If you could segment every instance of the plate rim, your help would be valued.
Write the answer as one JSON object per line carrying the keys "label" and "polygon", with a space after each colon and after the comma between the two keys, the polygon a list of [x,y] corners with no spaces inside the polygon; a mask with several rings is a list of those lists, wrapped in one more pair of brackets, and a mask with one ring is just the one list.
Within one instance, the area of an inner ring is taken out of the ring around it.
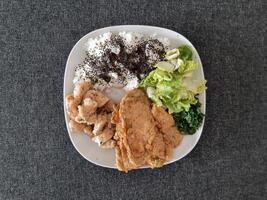
{"label": "plate rim", "polygon": [[[143,28],[148,28],[166,30],[164,31],[172,32],[180,36],[189,42],[196,53],[196,56],[199,61],[201,65],[201,72],[203,75],[204,80],[205,76],[203,66],[201,59],[197,50],[190,40],[183,35],[173,30],[167,28],[155,26],[145,25],[116,25],[114,26],[109,26],[97,29],[94,30],[89,32],[83,36],[75,43],[70,52],[68,56],[67,61],[65,65],[64,77],[63,86],[63,106],[65,122],[65,125],[67,129],[68,135],[70,139],[72,144],[76,150],[81,156],[92,164],[106,168],[113,169],[117,169],[115,165],[114,166],[105,165],[97,163],[84,156],[82,152],[80,152],[80,151],[74,142],[72,137],[71,136],[71,132],[67,124],[68,122],[67,112],[65,103],[65,98],[67,94],[65,93],[66,77],[67,71],[67,67],[69,64],[71,57],[72,53],[73,53],[75,48],[80,42],[82,40],[87,37],[88,37],[89,34],[93,34],[97,32],[100,32],[107,29],[114,28],[136,27]],[[178,161],[184,158],[193,151],[198,143],[202,134],[204,128],[206,115],[206,91],[202,92],[203,98],[203,113],[205,114],[201,127],[199,127],[198,131],[201,131],[199,135],[196,139],[195,143],[183,156],[176,160],[170,160],[164,163],[164,165],[168,165]],[[137,169],[143,169],[148,168],[150,167],[144,166],[141,167]]]}

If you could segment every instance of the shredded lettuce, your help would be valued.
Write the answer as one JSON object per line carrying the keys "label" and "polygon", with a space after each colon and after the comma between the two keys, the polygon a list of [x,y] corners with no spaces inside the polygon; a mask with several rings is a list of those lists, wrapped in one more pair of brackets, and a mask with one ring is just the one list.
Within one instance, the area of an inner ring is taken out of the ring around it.
{"label": "shredded lettuce", "polygon": [[158,68],[153,71],[144,79],[143,79],[139,85],[141,87],[147,88],[147,94],[157,105],[162,106],[162,105],[168,108],[169,113],[180,112],[183,110],[189,111],[190,105],[196,103],[195,95],[197,94],[195,92],[188,89],[183,84],[183,75],[178,72],[180,71],[174,71],[173,73],[167,72]]}
{"label": "shredded lettuce", "polygon": [[197,63],[194,61],[189,60],[185,60],[181,66],[179,66],[178,70],[180,74],[186,75],[187,74],[191,73],[197,69]]}
{"label": "shredded lettuce", "polygon": [[176,69],[176,65],[172,64],[174,63],[163,61],[159,62],[155,65],[155,68],[158,68],[164,71],[171,72],[172,72]]}
{"label": "shredded lettuce", "polygon": [[139,87],[146,88],[148,96],[158,105],[167,108],[169,113],[178,113],[182,111],[189,111],[190,107],[198,102],[195,96],[202,92],[206,89],[205,85],[206,81],[204,80],[199,82],[193,86],[188,84],[184,81],[191,73],[197,69],[197,63],[192,60],[192,52],[190,48],[186,46],[179,46],[181,47],[168,51],[166,54],[166,61],[160,62],[155,65],[156,69],[149,73],[147,77],[140,82]]}
{"label": "shredded lettuce", "polygon": [[192,91],[196,94],[198,94],[202,93],[207,89],[206,85],[207,81],[205,80],[193,80],[193,81],[186,77],[186,78],[183,79],[183,85],[188,89]]}

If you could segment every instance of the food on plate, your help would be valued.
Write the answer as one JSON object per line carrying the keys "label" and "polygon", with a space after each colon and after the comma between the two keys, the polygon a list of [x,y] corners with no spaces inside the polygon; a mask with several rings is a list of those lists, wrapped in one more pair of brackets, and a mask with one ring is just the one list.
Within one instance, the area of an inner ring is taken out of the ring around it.
{"label": "food on plate", "polygon": [[194,59],[191,47],[184,45],[171,49],[169,40],[155,35],[149,36],[133,32],[123,32],[115,33],[107,32],[95,38],[89,39],[85,45],[86,56],[83,63],[75,67],[75,73],[73,81],[75,87],[73,93],[65,98],[69,123],[69,127],[72,132],[82,132],[86,134],[102,148],[114,148],[116,156],[116,165],[119,170],[125,172],[145,166],[156,168],[163,166],[167,161],[171,160],[173,151],[182,141],[184,134],[191,135],[197,131],[203,122],[204,115],[201,111],[201,104],[198,96],[206,90],[206,80],[193,80],[194,71],[197,70],[198,64]]}
{"label": "food on plate", "polygon": [[137,85],[139,80],[145,77],[153,69],[152,65],[156,62],[162,60],[164,57],[165,51],[169,42],[167,38],[159,38],[155,36],[148,37],[139,33],[129,32],[123,32],[115,33],[107,32],[95,38],[89,39],[85,45],[86,55],[87,55],[83,63],[79,65],[75,68],[75,76],[73,82],[75,83],[80,81],[89,79],[94,82],[94,87],[102,90],[108,87],[114,86],[115,87],[123,87],[130,83],[131,84]]}
{"label": "food on plate", "polygon": [[116,151],[116,165],[119,170],[127,172],[129,170],[138,168],[145,165],[150,165],[151,168],[163,166],[164,162],[170,159],[174,148],[180,143],[182,136],[176,128],[174,121],[172,116],[166,112],[163,108],[152,105],[145,92],[140,89],[133,89],[126,94],[121,101],[117,109],[113,113],[112,122],[116,124],[116,132],[114,138],[117,142]]}
{"label": "food on plate", "polygon": [[74,90],[73,95],[68,95],[66,98],[67,111],[70,118],[69,125],[70,129],[74,132],[83,132],[90,136],[94,142],[96,142],[100,147],[107,148],[113,148],[115,145],[115,141],[111,138],[113,138],[115,132],[115,128],[113,124],[111,124],[111,117],[114,105],[112,101],[106,97],[103,93],[94,89],[92,84],[88,81],[84,81],[76,84]]}
{"label": "food on plate", "polygon": [[[149,73],[149,75],[142,80],[139,86],[145,88],[149,97],[159,106],[165,107],[169,112],[175,116],[177,128],[184,134],[191,134],[195,133],[202,123],[203,117],[204,115],[199,113],[201,113],[200,109],[195,109],[196,105],[200,105],[197,95],[205,91],[206,89],[206,80],[191,80],[192,73],[197,69],[197,63],[193,60],[192,55],[191,49],[186,46],[180,46],[180,47],[167,51],[165,56],[165,60],[159,62],[155,64],[155,69]],[[194,111],[198,111],[197,117],[190,117]],[[192,119],[197,119],[193,123]]]}
{"label": "food on plate", "polygon": [[185,111],[185,110],[178,113],[173,113],[173,116],[176,122],[176,125],[179,130],[181,130],[181,132],[189,134],[194,134],[201,125],[204,117],[204,115],[201,111],[200,109],[201,105],[199,101],[197,101],[197,103],[190,106],[189,110],[187,111]]}

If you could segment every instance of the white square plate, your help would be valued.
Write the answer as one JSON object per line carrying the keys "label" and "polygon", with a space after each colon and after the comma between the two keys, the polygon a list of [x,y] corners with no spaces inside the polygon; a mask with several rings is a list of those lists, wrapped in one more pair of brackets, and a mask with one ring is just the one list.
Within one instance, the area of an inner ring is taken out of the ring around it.
{"label": "white square plate", "polygon": [[[103,149],[99,148],[97,144],[91,141],[91,139],[86,134],[72,133],[69,128],[68,124],[69,118],[66,111],[65,96],[72,93],[74,87],[73,82],[75,66],[83,62],[86,54],[85,53],[84,45],[89,38],[94,38],[106,32],[114,32],[114,33],[123,31],[130,32],[138,32],[145,35],[151,35],[156,34],[160,37],[167,37],[170,41],[171,49],[181,45],[186,45],[190,46],[193,52],[193,59],[197,61],[198,65],[198,69],[194,73],[192,78],[197,80],[204,79],[204,75],[201,61],[198,53],[190,41],[180,34],[171,30],[163,28],[150,26],[134,25],[123,25],[121,26],[115,26],[99,29],[89,33],[83,37],[77,42],[73,48],[70,53],[66,64],[64,80],[64,89],[63,93],[64,97],[64,110],[67,129],[72,143],[76,149],[84,158],[93,163],[100,166],[110,168],[116,168],[115,163],[115,153],[114,149]],[[204,123],[203,121],[202,125],[197,131],[194,135],[185,135],[181,143],[178,147],[174,149],[173,158],[165,164],[168,164],[177,161],[187,155],[194,148],[198,141],[201,135]],[[202,110],[205,114],[206,100],[206,93],[204,92],[203,94],[199,95],[199,99],[202,104]]]}

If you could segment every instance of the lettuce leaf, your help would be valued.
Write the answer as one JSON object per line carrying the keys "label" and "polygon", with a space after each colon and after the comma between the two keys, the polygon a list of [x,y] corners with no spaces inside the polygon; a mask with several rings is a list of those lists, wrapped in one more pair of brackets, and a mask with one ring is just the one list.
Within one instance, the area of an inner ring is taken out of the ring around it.
{"label": "lettuce leaf", "polygon": [[189,90],[196,94],[198,94],[202,93],[207,89],[206,85],[207,81],[205,80],[189,80],[189,78],[184,78],[183,81],[183,86],[187,88]]}
{"label": "lettuce leaf", "polygon": [[197,63],[194,61],[184,61],[182,65],[181,66],[180,65],[178,69],[179,73],[185,75],[191,73],[197,69]]}
{"label": "lettuce leaf", "polygon": [[165,61],[158,62],[154,67],[157,68],[148,74],[146,78],[142,80],[139,86],[147,89],[147,93],[150,99],[151,99],[158,105],[167,108],[169,113],[178,113],[184,111],[189,112],[190,106],[197,103],[196,95],[204,91],[206,88],[205,86],[206,82],[205,80],[194,83],[193,86],[189,84],[185,81],[197,68],[197,63],[192,60],[192,52],[189,47],[184,45],[166,52]]}
{"label": "lettuce leaf", "polygon": [[157,68],[148,75],[138,86],[141,87],[147,88],[147,94],[157,105],[166,107],[170,113],[176,112],[180,112],[184,110],[188,111],[191,104],[195,104],[197,102],[195,98],[195,93],[187,88],[183,84],[183,75],[176,71],[172,72],[172,73],[164,71],[158,68]]}
{"label": "lettuce leaf", "polygon": [[179,47],[178,48],[179,52],[179,56],[182,60],[186,61],[187,60],[192,60],[192,55],[193,55],[191,50],[188,46],[184,45]]}

